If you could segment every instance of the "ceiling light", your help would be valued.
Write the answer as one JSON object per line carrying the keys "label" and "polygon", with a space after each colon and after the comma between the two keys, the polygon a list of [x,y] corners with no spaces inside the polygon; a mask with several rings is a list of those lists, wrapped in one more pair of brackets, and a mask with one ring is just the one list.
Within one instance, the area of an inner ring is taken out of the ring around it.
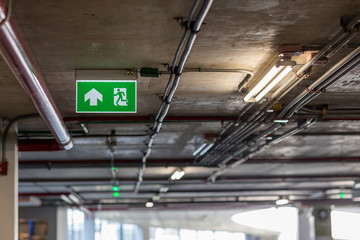
{"label": "ceiling light", "polygon": [[70,205],[73,205],[73,203],[69,198],[69,197],[65,195],[61,195],[60,197],[62,200]]}
{"label": "ceiling light", "polygon": [[195,156],[208,144],[204,143],[198,147],[193,153],[192,155]]}
{"label": "ceiling light", "polygon": [[152,199],[154,202],[159,201],[161,197],[159,196],[161,195],[154,195],[152,198]]}
{"label": "ceiling light", "polygon": [[288,204],[289,203],[289,199],[285,198],[280,198],[282,199],[278,199],[275,203],[277,203],[275,204],[279,206]]}
{"label": "ceiling light", "polygon": [[145,206],[148,208],[152,208],[154,205],[154,203],[152,202],[146,202]]}
{"label": "ceiling light", "polygon": [[204,155],[214,144],[215,143],[211,143],[210,145],[209,143],[207,147],[206,147],[201,151],[200,156]]}
{"label": "ceiling light", "polygon": [[170,180],[180,180],[185,174],[186,173],[182,170],[178,170],[174,172],[170,178],[172,179]]}
{"label": "ceiling light", "polygon": [[70,194],[69,197],[74,203],[79,204],[81,203],[80,199],[73,194]]}
{"label": "ceiling light", "polygon": [[165,193],[170,189],[167,187],[161,187],[159,190],[160,193]]}
{"label": "ceiling light", "polygon": [[272,68],[261,80],[244,98],[245,103],[246,102],[250,100],[249,99],[257,93],[269,83],[284,67],[285,66],[278,66],[280,67],[273,66]]}
{"label": "ceiling light", "polygon": [[264,137],[266,141],[267,140],[272,140],[273,139],[272,135],[268,135]]}
{"label": "ceiling light", "polygon": [[272,88],[284,78],[292,69],[290,66],[287,66],[278,76],[267,85],[265,89],[264,89],[255,97],[255,101],[257,102],[261,100]]}
{"label": "ceiling light", "polygon": [[276,123],[287,123],[290,121],[287,119],[274,119],[273,122]]}
{"label": "ceiling light", "polygon": [[86,135],[90,132],[89,131],[85,124],[84,123],[80,123],[80,127],[81,127],[85,135]]}

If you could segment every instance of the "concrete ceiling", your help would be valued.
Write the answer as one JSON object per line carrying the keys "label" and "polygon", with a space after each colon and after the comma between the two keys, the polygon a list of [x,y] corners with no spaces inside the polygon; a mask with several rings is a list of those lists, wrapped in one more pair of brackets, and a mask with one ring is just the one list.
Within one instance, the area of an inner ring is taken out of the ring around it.
{"label": "concrete ceiling", "polygon": [[[305,106],[307,113],[299,112],[283,127],[273,134],[279,135],[296,126],[298,120],[308,116],[318,118],[325,103],[330,114],[307,129],[259,153],[243,164],[228,171],[211,185],[206,178],[219,169],[217,164],[209,166],[194,163],[193,151],[204,141],[205,133],[217,136],[227,124],[234,121],[247,104],[243,100],[245,93],[236,91],[246,74],[234,71],[241,68],[251,71],[256,75],[247,85],[247,89],[253,87],[257,78],[277,55],[282,44],[301,44],[305,47],[318,50],[340,31],[340,17],[346,15],[360,15],[360,3],[356,1],[312,1],[304,0],[284,1],[280,0],[258,1],[215,1],[196,40],[187,62],[184,68],[227,69],[235,72],[184,72],[168,113],[172,121],[166,121],[156,139],[144,175],[144,181],[138,194],[133,192],[154,116],[157,112],[169,76],[166,72],[157,78],[138,77],[138,110],[136,114],[75,114],[75,69],[137,69],[151,67],[167,71],[162,64],[171,62],[183,31],[173,17],[186,17],[194,1],[140,1],[117,0],[95,1],[56,1],[34,0],[30,1],[14,1],[12,15],[17,27],[59,110],[74,138],[75,147],[69,151],[23,151],[20,155],[20,197],[39,196],[45,204],[63,204],[60,195],[75,191],[90,208],[100,203],[121,209],[140,208],[165,186],[169,186],[169,191],[162,194],[158,207],[171,207],[169,202],[186,205],[219,202],[219,207],[235,203],[272,205],[275,201],[265,197],[271,196],[275,199],[281,196],[293,197],[294,203],[325,202],[348,203],[349,199],[331,200],[335,195],[327,191],[334,190],[351,192],[354,182],[360,179],[360,134],[360,79],[360,68],[356,67],[316,99]],[[0,112],[3,120],[37,111],[9,70],[5,62],[0,61]],[[351,42],[332,57],[325,67],[314,66],[309,78],[298,84],[280,103],[285,106],[301,91],[358,46],[360,36],[356,36]],[[47,128],[40,118],[19,121],[19,138],[31,145],[34,139],[51,139]],[[115,156],[116,175],[125,203],[107,203],[103,200],[113,200],[112,191],[111,153],[107,144],[112,130],[115,131]],[[186,173],[184,180],[173,182],[168,179],[180,166]],[[261,102],[254,105],[243,118],[247,118],[265,103]],[[89,131],[88,135],[82,134],[79,123],[85,123]],[[255,135],[269,128],[271,124],[266,124],[255,131]],[[311,196],[318,191],[322,194],[314,200]],[[240,197],[259,196],[257,200]],[[109,116],[117,119],[110,121]]]}

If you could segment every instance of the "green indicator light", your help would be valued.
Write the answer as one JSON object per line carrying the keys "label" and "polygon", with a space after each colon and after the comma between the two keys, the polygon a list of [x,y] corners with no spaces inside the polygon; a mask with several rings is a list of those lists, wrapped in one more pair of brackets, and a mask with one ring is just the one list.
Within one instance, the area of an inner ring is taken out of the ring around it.
{"label": "green indicator light", "polygon": [[115,167],[113,167],[112,170],[116,171],[118,169]]}
{"label": "green indicator light", "polygon": [[113,191],[118,191],[119,189],[119,187],[117,186],[113,186]]}
{"label": "green indicator light", "polygon": [[345,195],[344,193],[340,193],[339,195],[341,199],[343,199]]}
{"label": "green indicator light", "polygon": [[119,197],[120,194],[118,192],[114,192],[113,195],[115,197]]}

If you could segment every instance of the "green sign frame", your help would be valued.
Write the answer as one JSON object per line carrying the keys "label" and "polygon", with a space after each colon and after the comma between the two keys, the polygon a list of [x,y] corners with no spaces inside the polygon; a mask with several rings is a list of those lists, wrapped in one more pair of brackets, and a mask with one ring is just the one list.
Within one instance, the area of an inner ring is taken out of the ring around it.
{"label": "green sign frame", "polygon": [[137,84],[136,80],[76,80],[76,113],[137,113]]}

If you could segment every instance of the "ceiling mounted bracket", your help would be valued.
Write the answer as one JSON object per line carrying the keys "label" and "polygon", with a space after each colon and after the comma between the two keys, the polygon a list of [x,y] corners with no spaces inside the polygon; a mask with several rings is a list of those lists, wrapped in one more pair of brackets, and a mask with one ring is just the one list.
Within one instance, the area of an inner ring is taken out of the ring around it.
{"label": "ceiling mounted bracket", "polygon": [[342,16],[340,19],[340,24],[344,31],[345,32],[352,32],[356,29],[359,29],[359,25],[360,23],[357,23],[354,27],[353,29],[349,29],[348,26],[350,22],[351,24],[356,17],[355,15],[345,15],[347,16]]}

